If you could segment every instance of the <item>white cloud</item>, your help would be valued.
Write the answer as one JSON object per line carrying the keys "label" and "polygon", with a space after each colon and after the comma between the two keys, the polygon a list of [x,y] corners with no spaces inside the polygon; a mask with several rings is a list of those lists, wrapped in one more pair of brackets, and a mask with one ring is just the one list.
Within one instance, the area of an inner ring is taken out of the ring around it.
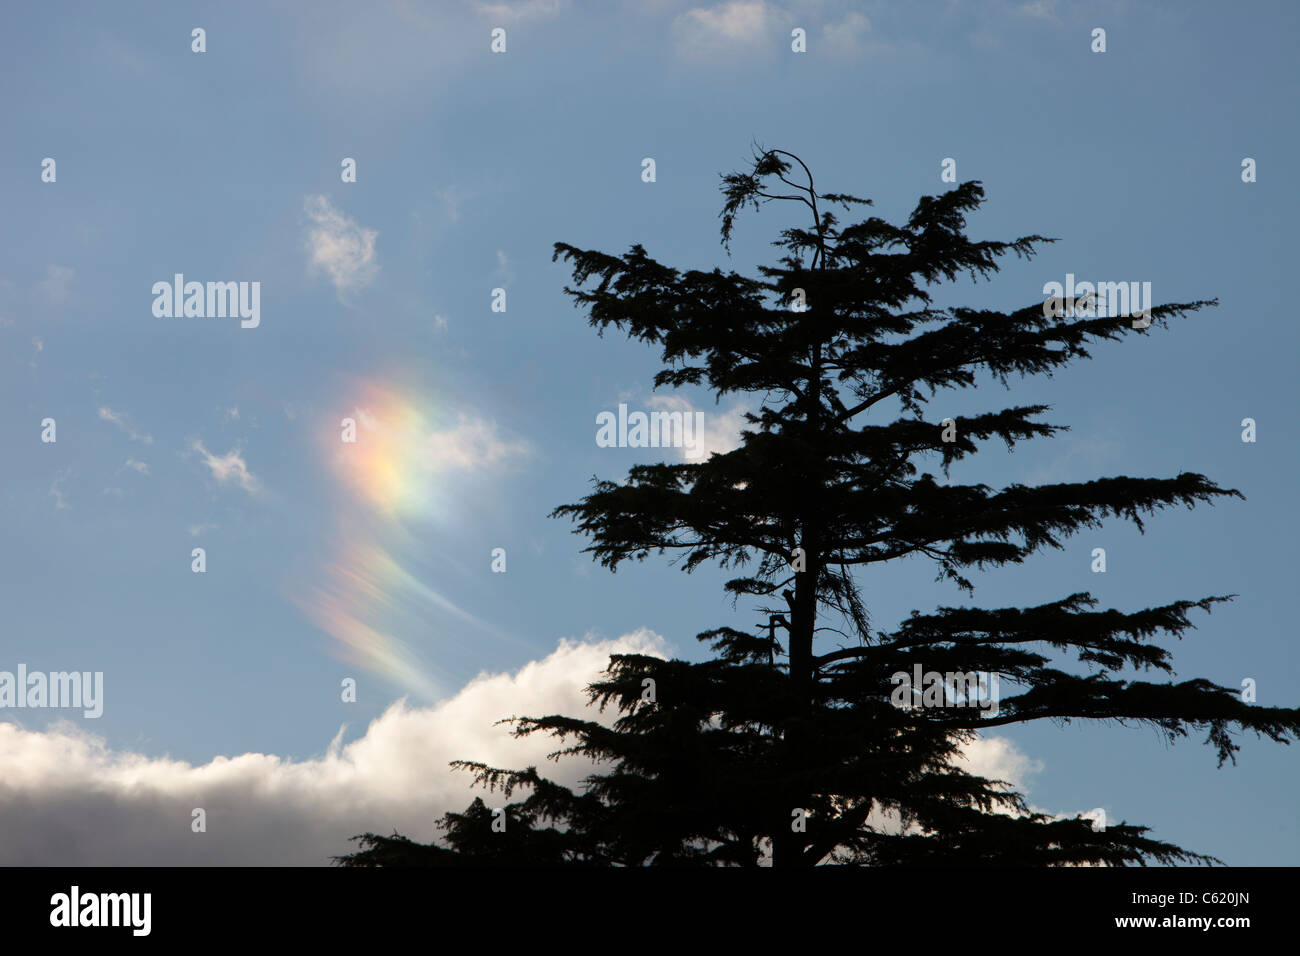
{"label": "white cloud", "polygon": [[839,22],[825,24],[822,29],[822,43],[826,50],[835,55],[846,56],[861,52],[863,48],[862,40],[870,29],[870,21],[860,13],[852,10]]}
{"label": "white cloud", "polygon": [[[1042,763],[1025,755],[1010,739],[999,737],[987,737],[980,735],[963,746],[955,761],[957,768],[967,773],[1003,783],[1013,791],[1023,794],[1032,776],[1042,770]],[[882,811],[878,805],[869,815],[866,823],[874,829],[888,833],[901,833],[905,830],[895,810]],[[1012,816],[1023,816],[1020,812],[1004,806],[998,806],[992,811]],[[905,828],[907,832],[920,833],[922,828],[914,823]],[[1043,812],[1031,805],[1031,812]]]}
{"label": "white cloud", "polygon": [[1060,438],[1056,447],[1058,453],[1051,459],[1031,469],[1028,479],[1029,484],[1050,484],[1071,481],[1089,481],[1115,461],[1122,448],[1120,441],[1095,436],[1077,437],[1067,435]]}
{"label": "white cloud", "polygon": [[149,475],[149,469],[147,463],[130,458],[125,461],[123,466],[119,470],[119,472],[128,468],[133,470],[142,475]]}
{"label": "white cloud", "polygon": [[449,470],[481,473],[481,469],[509,463],[513,460],[531,454],[531,448],[526,441],[502,436],[496,422],[460,412],[456,424],[440,428],[420,428],[399,424],[391,425],[374,414],[366,407],[356,406],[353,416],[364,431],[377,433],[383,441],[399,446],[418,448],[418,463],[430,473]]}
{"label": "white cloud", "polygon": [[359,407],[355,409],[355,416],[359,424],[365,429],[369,431],[375,431],[379,426],[379,421],[365,408]]}
{"label": "white cloud", "polygon": [[1057,20],[1056,5],[1056,0],[1030,0],[1018,6],[1018,11],[1022,14],[1036,19]]}
{"label": "white cloud", "polygon": [[743,52],[751,52],[764,45],[771,45],[781,41],[782,37],[777,34],[777,9],[762,0],[731,0],[713,7],[696,7],[677,16],[672,24],[679,54],[693,58],[705,58]]}
{"label": "white cloud", "polygon": [[101,420],[110,422],[126,433],[132,441],[139,441],[145,444],[153,444],[153,439],[151,435],[137,432],[127,416],[123,413],[117,412],[106,406],[100,406],[98,410],[98,415]]}
{"label": "white cloud", "polygon": [[[703,461],[712,455],[731,451],[740,446],[740,434],[746,423],[744,406],[737,406],[725,412],[708,409],[703,410],[703,431],[692,447],[679,449],[682,459],[690,461]],[[645,405],[652,409],[671,413],[680,412],[685,416],[693,414],[698,410],[682,395],[653,395],[646,400]]]}
{"label": "white cloud", "polygon": [[980,736],[965,746],[957,762],[960,768],[968,773],[1006,782],[1018,791],[1026,788],[1031,777],[1043,769],[1043,762],[1029,757],[1019,750],[1014,742],[1006,738]]}
{"label": "white cloud", "polygon": [[[562,641],[553,653],[510,674],[481,675],[450,698],[430,707],[412,708],[399,700],[369,725],[364,736],[343,746],[340,732],[322,756],[297,762],[262,752],[215,758],[203,765],[111,749],[103,740],[65,721],[41,732],[0,721],[0,765],[6,769],[0,791],[0,865],[327,865],[329,857],[354,850],[347,838],[360,832],[401,833],[426,843],[438,835],[433,823],[446,810],[462,810],[477,795],[493,806],[504,802],[499,794],[469,788],[470,775],[447,767],[455,759],[480,760],[497,767],[543,766],[548,777],[574,787],[593,767],[583,758],[565,758],[557,764],[544,759],[558,744],[544,735],[518,740],[495,722],[507,716],[582,712],[585,686],[598,676],[612,653],[667,654],[664,640],[645,629],[597,644]],[[208,833],[191,833],[191,810],[206,810]],[[609,723],[616,714],[592,710],[589,717]]]}
{"label": "white cloud", "polygon": [[[468,30],[482,29],[468,3],[414,3],[409,0],[371,0],[363,5],[343,0],[318,0],[309,5],[287,5],[284,12],[296,18],[288,51],[301,86],[320,115],[360,122],[403,115],[403,108],[428,105],[430,92],[444,87],[448,79],[464,75],[465,71],[483,60],[480,46],[463,42]],[[386,105],[383,111],[374,110],[375,101]]]}
{"label": "white cloud", "polygon": [[567,6],[566,0],[498,0],[491,2],[476,0],[475,7],[479,13],[497,23],[506,25],[558,16]]}
{"label": "white cloud", "polygon": [[[425,843],[438,837],[434,822],[447,810],[461,811],[476,795],[493,807],[505,802],[500,794],[470,787],[470,775],[449,769],[452,759],[478,760],[497,767],[538,766],[551,779],[575,789],[594,766],[584,758],[545,759],[558,743],[544,734],[517,740],[497,721],[510,715],[581,714],[587,703],[583,688],[600,674],[611,654],[636,653],[666,657],[670,651],[663,637],[644,629],[604,642],[560,641],[556,651],[511,673],[481,674],[452,696],[430,707],[409,707],[404,700],[392,704],[356,741],[342,745],[343,727],[321,756],[299,761],[253,752],[198,764],[109,748],[104,740],[67,721],[36,732],[10,722],[0,722],[0,765],[6,769],[0,792],[0,865],[323,865],[354,848],[347,838],[360,832],[401,833]],[[967,772],[1005,781],[1019,791],[1041,767],[1005,738],[981,737],[967,745],[959,762]],[[191,833],[191,810],[199,806],[206,810],[208,833]],[[607,725],[618,715],[591,709],[586,715]],[[897,829],[888,816],[874,812],[868,823]]]}
{"label": "white cloud", "polygon": [[530,453],[527,444],[521,441],[501,437],[494,422],[462,414],[457,425],[446,429],[433,430],[426,438],[425,451],[425,462],[431,470],[448,467],[464,470],[473,470],[502,464]]}
{"label": "white cloud", "polygon": [[71,473],[71,467],[64,469],[57,473],[49,489],[49,494],[54,497],[56,510],[64,510],[70,507],[66,502],[63,493],[62,486],[64,482]]}
{"label": "white cloud", "polygon": [[466,200],[476,197],[476,193],[454,186],[438,189],[435,194],[446,206],[449,222],[456,223],[461,219],[461,206]]}
{"label": "white cloud", "polygon": [[495,273],[508,283],[513,281],[513,271],[510,266],[510,262],[509,258],[505,252],[501,250],[497,250],[496,255],[498,264]]}
{"label": "white cloud", "polygon": [[250,494],[255,496],[261,492],[260,482],[249,470],[238,449],[233,449],[222,456],[213,455],[204,446],[201,441],[195,440],[190,447],[201,454],[206,465],[215,479],[221,484],[234,483]]}
{"label": "white cloud", "polygon": [[8,313],[15,298],[16,285],[12,279],[0,278],[0,327],[12,326],[15,322]]}
{"label": "white cloud", "polygon": [[379,269],[375,248],[378,231],[362,226],[336,209],[324,195],[313,195],[306,198],[303,208],[313,224],[307,228],[306,243],[309,256],[309,266],[312,271],[327,273],[340,298],[365,287],[373,280]]}
{"label": "white cloud", "polygon": [[117,67],[128,69],[134,73],[140,74],[148,72],[145,61],[117,38],[105,35],[101,39],[99,47],[101,55],[111,64]]}
{"label": "white cloud", "polygon": [[41,298],[49,305],[62,305],[69,301],[71,297],[70,285],[75,277],[75,271],[70,267],[51,264],[47,268],[47,276],[37,284],[37,289]]}

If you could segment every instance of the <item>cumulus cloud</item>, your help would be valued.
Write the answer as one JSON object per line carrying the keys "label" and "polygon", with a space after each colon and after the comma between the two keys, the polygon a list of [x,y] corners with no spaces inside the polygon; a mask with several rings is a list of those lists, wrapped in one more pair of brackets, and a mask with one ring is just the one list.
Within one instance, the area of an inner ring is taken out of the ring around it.
{"label": "cumulus cloud", "polygon": [[[728,411],[703,410],[703,429],[691,446],[677,449],[684,460],[695,461],[705,460],[712,455],[731,451],[740,446],[740,433],[746,424],[744,406],[737,406]],[[682,413],[684,417],[699,411],[689,400],[680,395],[653,395],[644,402],[651,410],[672,413]]]}
{"label": "cumulus cloud", "polygon": [[[260,752],[216,758],[202,765],[110,748],[103,739],[65,721],[38,732],[0,721],[0,833],[0,865],[321,865],[353,848],[347,838],[361,832],[399,832],[425,843],[438,837],[434,822],[447,810],[461,810],[477,795],[491,806],[503,804],[500,794],[470,787],[470,775],[450,770],[449,761],[468,758],[499,767],[539,766],[549,778],[575,788],[594,766],[581,756],[546,761],[558,742],[547,736],[516,739],[495,722],[510,715],[579,714],[587,704],[583,688],[600,674],[611,654],[635,653],[666,657],[669,651],[663,637],[644,629],[607,641],[560,641],[556,651],[511,673],[481,674],[452,696],[430,707],[410,707],[403,699],[393,704],[354,742],[342,744],[342,727],[321,756],[298,761]],[[964,750],[964,769],[1022,788],[1039,765],[1002,737],[973,740]],[[192,809],[205,810],[207,833],[191,832]],[[607,724],[617,715],[592,709],[587,716]],[[887,818],[873,813],[871,824],[889,826]]]}
{"label": "cumulus cloud", "polygon": [[304,209],[312,224],[307,228],[306,241],[310,269],[314,272],[323,272],[328,275],[340,299],[366,286],[373,280],[379,269],[375,248],[378,231],[362,226],[335,208],[324,195],[315,195],[306,197]]}
{"label": "cumulus cloud", "polygon": [[1026,755],[1008,738],[980,736],[963,748],[961,756],[957,762],[961,769],[969,773],[995,780],[1005,781],[1018,790],[1024,789],[1031,777],[1043,769],[1043,763]]}
{"label": "cumulus cloud", "polygon": [[118,412],[106,406],[100,406],[98,410],[98,417],[102,420],[110,422],[127,434],[131,441],[138,441],[145,444],[153,444],[153,439],[151,435],[138,432],[124,413]]}
{"label": "cumulus cloud", "polygon": [[[1013,742],[1000,737],[977,737],[963,748],[956,761],[960,770],[992,780],[1001,781],[1017,792],[1022,792],[1026,785],[1027,778],[1041,769],[1041,763],[1020,752]],[[915,834],[924,832],[922,827],[914,822],[904,826],[896,810],[883,810],[877,804],[866,818],[866,824],[879,832],[896,834],[905,832]],[[1013,816],[1023,816],[1020,812],[998,806],[992,812]],[[1031,806],[1031,811],[1040,812],[1037,808]]]}
{"label": "cumulus cloud", "polygon": [[235,483],[251,495],[258,495],[261,490],[260,482],[249,470],[238,449],[234,449],[221,456],[217,456],[208,451],[201,441],[195,440],[190,447],[202,456],[204,464],[208,467],[213,477],[221,484]]}
{"label": "cumulus cloud", "polygon": [[[65,721],[41,732],[0,721],[0,833],[0,865],[327,865],[329,857],[352,850],[347,838],[362,831],[399,832],[426,843],[438,835],[433,823],[447,810],[461,810],[478,794],[499,806],[501,796],[470,788],[470,776],[447,767],[453,759],[472,759],[503,767],[544,766],[548,777],[573,786],[593,769],[584,758],[566,758],[557,764],[544,759],[557,745],[552,738],[516,739],[495,722],[506,716],[580,712],[585,705],[584,690],[615,653],[668,654],[662,637],[642,629],[609,642],[561,642],[553,653],[510,674],[482,674],[448,699],[430,707],[414,708],[399,700],[369,725],[363,737],[342,745],[342,728],[321,757],[296,761],[261,752],[215,758],[202,765],[111,748],[101,739]],[[206,811],[207,833],[191,833],[191,812],[198,806]],[[590,717],[609,723],[615,713],[591,711]]]}

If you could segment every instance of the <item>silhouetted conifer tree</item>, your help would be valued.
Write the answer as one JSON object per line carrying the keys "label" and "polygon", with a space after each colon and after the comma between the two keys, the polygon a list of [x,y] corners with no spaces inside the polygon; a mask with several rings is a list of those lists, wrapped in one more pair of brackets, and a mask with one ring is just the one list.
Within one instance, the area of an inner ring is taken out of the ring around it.
{"label": "silhouetted conifer tree", "polygon": [[[828,208],[870,205],[856,196],[817,193],[809,169],[793,153],[759,150],[751,171],[723,176],[722,239],[728,245],[738,212],[774,198],[807,206],[809,225],[781,232],[782,259],[756,279],[718,270],[681,272],[653,260],[639,243],[620,257],[557,242],[554,256],[572,263],[575,287],[566,289],[600,332],[612,327],[662,350],[655,386],[705,385],[719,397],[738,393],[756,400],[739,448],[698,462],[636,465],[623,484],[597,480],[591,495],[554,513],[575,520],[596,560],[608,568],[655,554],[678,555],[686,572],[710,562],[736,571],[726,588],[760,615],[753,632],[722,626],[698,635],[716,654],[702,663],[618,654],[589,692],[593,703],[618,708],[613,726],[572,716],[512,718],[514,735],[554,734],[564,749],[601,762],[578,792],[549,781],[531,767],[518,772],[462,761],[480,784],[525,796],[507,807],[505,832],[495,832],[483,802],[444,818],[445,848],[366,833],[345,865],[456,863],[694,864],[804,866],[831,861],[864,864],[1122,864],[1212,860],[1146,836],[1148,828],[1034,814],[1008,785],[964,771],[956,758],[980,730],[1035,720],[1120,720],[1157,726],[1169,739],[1205,732],[1221,764],[1235,758],[1234,727],[1286,743],[1300,730],[1300,710],[1253,706],[1209,680],[1144,680],[1141,672],[1173,675],[1170,653],[1156,642],[1192,627],[1188,614],[1229,598],[1209,597],[1134,611],[1100,609],[1086,592],[1031,607],[945,607],[875,630],[858,583],[873,565],[915,556],[931,560],[940,576],[973,593],[967,571],[1018,563],[1111,515],[1137,524],[1157,509],[1240,495],[1191,472],[1168,478],[1117,477],[1036,486],[941,483],[917,466],[928,457],[948,468],[999,439],[1007,445],[1063,430],[1040,420],[1048,405],[1015,406],[936,423],[923,413],[935,392],[1048,372],[1088,355],[1088,344],[1148,332],[1214,301],[1155,306],[1145,329],[1126,316],[1047,315],[1042,300],[1008,311],[935,307],[930,290],[941,282],[989,276],[1008,253],[1031,258],[1040,235],[999,242],[967,239],[964,219],[984,198],[978,181],[923,199],[901,226],[873,217],[843,227]],[[955,706],[961,695],[910,698],[894,674],[996,674],[1003,693],[997,711]]]}

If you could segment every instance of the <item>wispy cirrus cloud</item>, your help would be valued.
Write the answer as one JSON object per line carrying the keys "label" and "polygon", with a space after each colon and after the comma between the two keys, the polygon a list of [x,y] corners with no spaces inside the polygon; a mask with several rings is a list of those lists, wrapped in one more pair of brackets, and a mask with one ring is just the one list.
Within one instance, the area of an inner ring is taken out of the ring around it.
{"label": "wispy cirrus cloud", "polygon": [[333,206],[328,198],[322,195],[307,196],[303,207],[312,224],[307,227],[305,241],[309,259],[309,270],[327,274],[341,300],[370,284],[378,273],[379,267],[376,250],[378,231],[362,226]]}
{"label": "wispy cirrus cloud", "polygon": [[256,496],[262,492],[261,482],[252,474],[238,449],[233,449],[224,455],[215,455],[208,451],[201,441],[195,439],[191,444],[191,449],[199,453],[214,479],[223,484],[235,484],[251,495]]}
{"label": "wispy cirrus cloud", "polygon": [[1124,446],[1119,440],[1095,434],[1091,436],[1067,436],[1056,445],[1054,456],[1031,469],[1028,480],[1034,484],[1048,484],[1068,481],[1089,480],[1099,472],[1111,466],[1117,459]]}
{"label": "wispy cirrus cloud", "polygon": [[790,50],[793,28],[802,28],[806,33],[807,52],[814,56],[823,54],[839,58],[856,57],[887,48],[883,41],[868,39],[873,29],[871,20],[858,7],[863,5],[843,0],[725,0],[719,3],[703,4],[697,2],[673,17],[672,30],[677,54],[684,59],[700,62],[732,62],[740,56],[748,60]]}
{"label": "wispy cirrus cloud", "polygon": [[56,510],[65,510],[70,507],[67,503],[63,491],[63,484],[72,472],[70,467],[58,472],[53,480],[48,493],[55,499],[55,506]]}
{"label": "wispy cirrus cloud", "polygon": [[1029,0],[1018,6],[1017,11],[1023,15],[1037,19],[1048,20],[1057,20],[1057,0]]}
{"label": "wispy cirrus cloud", "polygon": [[461,220],[461,207],[468,200],[475,197],[477,193],[455,186],[449,186],[437,190],[435,194],[438,199],[444,203],[449,222],[456,223]]}
{"label": "wispy cirrus cloud", "polygon": [[499,23],[506,25],[534,20],[540,20],[556,16],[563,12],[567,6],[567,0],[495,0],[489,3],[482,0],[475,0],[474,6],[477,12]]}
{"label": "wispy cirrus cloud", "polygon": [[472,471],[500,466],[528,455],[530,450],[527,442],[503,436],[495,422],[462,413],[458,418],[457,424],[446,428],[431,430],[425,438],[425,459],[427,467],[432,471],[448,468]]}
{"label": "wispy cirrus cloud", "polygon": [[132,441],[138,441],[145,444],[153,444],[153,438],[150,434],[138,432],[132,424],[128,416],[124,413],[118,412],[106,406],[99,406],[98,411],[98,417],[102,420],[110,422],[128,435]]}
{"label": "wispy cirrus cloud", "polygon": [[840,20],[824,24],[821,31],[822,44],[831,54],[839,56],[850,56],[864,51],[864,40],[872,27],[868,18],[856,11],[850,11]]}
{"label": "wispy cirrus cloud", "polygon": [[509,256],[502,250],[497,250],[496,255],[498,264],[496,269],[495,274],[508,283],[513,281],[514,275]]}
{"label": "wispy cirrus cloud", "polygon": [[66,304],[71,298],[71,286],[75,276],[75,270],[70,267],[52,264],[47,267],[46,277],[37,284],[37,291],[40,298],[45,304],[55,306]]}
{"label": "wispy cirrus cloud", "polygon": [[503,431],[493,420],[461,410],[453,416],[417,388],[405,388],[374,379],[360,383],[353,407],[357,431],[355,442],[341,442],[335,431],[321,432],[329,463],[360,500],[389,515],[423,520],[438,515],[454,515],[464,496],[482,488],[484,480],[502,472],[532,452],[530,444]]}

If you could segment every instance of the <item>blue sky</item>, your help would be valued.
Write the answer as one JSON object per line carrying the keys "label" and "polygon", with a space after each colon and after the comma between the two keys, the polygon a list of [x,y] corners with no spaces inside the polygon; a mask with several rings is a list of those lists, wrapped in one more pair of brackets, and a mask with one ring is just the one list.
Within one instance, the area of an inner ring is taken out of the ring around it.
{"label": "blue sky", "polygon": [[[1093,359],[1047,378],[936,398],[933,417],[1043,402],[1071,432],[1006,453],[996,445],[952,477],[995,484],[1200,472],[1248,499],[1154,516],[1144,534],[1115,521],[1025,565],[979,576],[977,604],[1030,606],[1085,589],[1120,610],[1235,592],[1174,649],[1178,679],[1257,680],[1260,704],[1294,706],[1300,679],[1292,625],[1297,330],[1284,303],[1299,209],[1285,162],[1297,152],[1294,5],[1169,3],[558,2],[28,5],[9,10],[1,37],[0,259],[1,669],[103,671],[105,712],[5,711],[0,750],[47,809],[0,799],[0,820],[35,834],[0,861],[213,861],[212,851],[158,841],[124,848],[109,830],[71,842],[76,814],[112,807],[144,834],[152,814],[185,812],[234,758],[241,770],[218,786],[243,861],[259,862],[257,781],[298,773],[297,807],[325,794],[343,764],[356,813],[282,847],[284,859],[338,852],[337,835],[418,819],[464,805],[460,791],[431,804],[414,781],[400,810],[365,800],[404,764],[442,768],[395,716],[425,710],[451,757],[475,758],[480,724],[564,702],[561,670],[560,639],[699,657],[694,633],[755,618],[725,601],[719,572],[683,573],[654,558],[611,575],[578,553],[586,542],[547,512],[664,451],[596,447],[594,416],[623,402],[650,408],[656,353],[612,335],[599,339],[562,293],[569,271],[550,257],[555,240],[618,254],[637,242],[668,266],[754,272],[794,213],[773,207],[740,218],[730,261],[718,243],[719,174],[744,166],[754,140],[800,154],[823,190],[868,196],[885,219],[903,219],[921,194],[938,193],[943,158],[988,192],[970,235],[1001,240],[1035,232],[1060,239],[986,283],[945,287],[939,302],[1019,308],[1063,278],[1151,281],[1156,302],[1220,299],[1169,330],[1096,347]],[[1034,806],[1151,824],[1154,836],[1243,865],[1300,863],[1293,795],[1300,783],[1294,751],[1245,737],[1238,766],[1221,769],[1198,738],[1170,748],[1150,730],[1075,725],[1004,728],[984,758],[1016,778]],[[260,282],[260,320],[154,317],[151,286],[178,273],[190,280]],[[876,626],[965,597],[919,562],[874,571],[862,582]],[[712,438],[725,445],[740,400],[687,391],[677,397],[706,412]],[[150,792],[135,809],[121,787],[137,764]],[[338,442],[343,417],[359,421],[361,456]],[[1107,574],[1090,572],[1092,548],[1107,549]],[[790,51],[792,28],[806,29],[808,53]],[[357,702],[340,701],[340,680],[357,679]],[[1257,161],[1258,182],[1241,182],[1242,158]],[[490,52],[493,27],[506,29],[506,53]],[[356,159],[357,182],[340,181],[342,159]],[[1241,442],[1244,417],[1257,420],[1258,441]],[[1093,28],[1106,29],[1106,53],[1090,51]],[[206,549],[206,572],[191,572],[192,548]],[[506,549],[507,572],[492,573],[492,549]],[[45,417],[57,421],[57,442],[40,442]],[[506,289],[507,311],[491,311],[492,289]],[[57,181],[41,182],[43,158],[56,160]],[[206,30],[206,52],[191,51],[193,28]]]}

